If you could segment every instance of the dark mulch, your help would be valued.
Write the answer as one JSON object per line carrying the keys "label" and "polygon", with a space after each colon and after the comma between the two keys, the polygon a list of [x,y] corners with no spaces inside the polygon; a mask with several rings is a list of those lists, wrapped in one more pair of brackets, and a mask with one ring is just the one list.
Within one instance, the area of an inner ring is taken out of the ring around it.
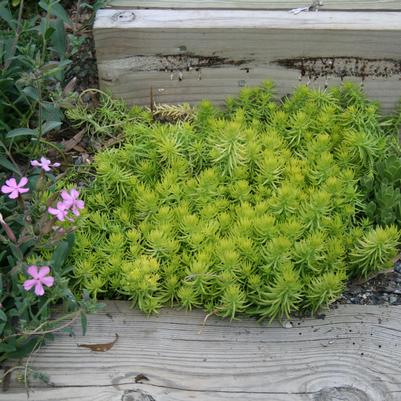
{"label": "dark mulch", "polygon": [[394,271],[383,273],[363,283],[349,283],[346,290],[336,303],[339,304],[383,305],[401,305],[401,262],[399,261],[395,264]]}

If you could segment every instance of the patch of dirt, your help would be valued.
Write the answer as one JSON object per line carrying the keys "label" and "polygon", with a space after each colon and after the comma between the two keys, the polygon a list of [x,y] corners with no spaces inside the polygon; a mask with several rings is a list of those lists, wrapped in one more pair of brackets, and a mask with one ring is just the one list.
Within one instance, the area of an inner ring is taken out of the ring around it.
{"label": "patch of dirt", "polygon": [[394,271],[392,271],[380,274],[364,283],[358,284],[351,282],[348,285],[345,291],[336,303],[337,304],[350,304],[373,305],[401,305],[401,262],[399,261],[395,264]]}

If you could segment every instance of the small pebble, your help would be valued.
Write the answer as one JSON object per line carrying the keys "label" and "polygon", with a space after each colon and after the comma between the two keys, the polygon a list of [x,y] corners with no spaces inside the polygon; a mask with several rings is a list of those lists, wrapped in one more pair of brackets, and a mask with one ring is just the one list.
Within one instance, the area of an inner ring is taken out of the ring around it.
{"label": "small pebble", "polygon": [[290,321],[286,321],[283,325],[284,328],[288,329],[293,328],[293,325]]}

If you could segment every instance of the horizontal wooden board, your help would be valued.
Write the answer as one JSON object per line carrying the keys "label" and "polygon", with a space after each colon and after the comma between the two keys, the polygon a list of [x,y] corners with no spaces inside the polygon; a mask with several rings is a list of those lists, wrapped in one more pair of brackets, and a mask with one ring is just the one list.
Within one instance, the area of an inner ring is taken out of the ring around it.
{"label": "horizontal wooden board", "polygon": [[[162,310],[159,315],[147,318],[137,311],[129,309],[126,302],[115,301],[106,303],[106,309],[96,315],[89,316],[88,336],[80,336],[80,328],[76,326],[76,337],[61,334],[32,358],[32,367],[50,375],[50,386],[31,382],[30,401],[154,401],[230,401],[333,401],[337,400],[358,401],[399,401],[401,397],[401,307],[341,306],[328,312],[324,319],[303,319],[269,325],[265,323],[261,324],[249,318],[232,322],[211,316],[203,327],[204,313],[199,311]],[[12,376],[10,391],[0,394],[1,401],[23,401],[26,397],[22,386]],[[120,336],[116,343],[108,352],[94,352],[76,345],[82,343],[103,343],[113,340],[116,332]],[[135,384],[135,377],[141,373],[149,379]]]}
{"label": "horizontal wooden board", "polygon": [[[362,83],[369,97],[380,101],[384,111],[392,111],[401,96],[401,13],[394,12],[376,13],[333,12],[319,13],[307,13],[295,16],[281,11],[210,11],[136,10],[133,21],[119,22],[117,10],[102,10],[97,17],[94,30],[101,88],[109,90],[117,97],[122,97],[130,103],[149,105],[152,91],[154,101],[162,103],[195,103],[207,98],[219,104],[223,103],[226,96],[236,95],[243,86],[255,86],[268,78],[276,83],[278,97],[291,93],[298,84],[305,83],[323,89],[347,80]],[[130,12],[120,11],[125,19],[129,19]]]}
{"label": "horizontal wooden board", "polygon": [[317,30],[325,29],[329,30],[368,31],[375,30],[396,31],[401,32],[401,13],[392,11],[384,12],[343,12],[339,11],[323,12],[306,12],[295,15],[285,11],[237,10],[137,10],[122,10],[104,9],[97,12],[94,30],[101,29],[116,29],[120,31],[134,29],[150,29],[154,28],[165,29],[172,29],[176,28],[182,29],[256,29]]}
{"label": "horizontal wooden board", "polygon": [[[177,8],[181,9],[185,8],[204,9],[291,9],[312,4],[314,0],[111,0],[107,5],[112,8]],[[401,2],[398,0],[322,0],[323,5],[319,8],[323,10],[401,10]]]}

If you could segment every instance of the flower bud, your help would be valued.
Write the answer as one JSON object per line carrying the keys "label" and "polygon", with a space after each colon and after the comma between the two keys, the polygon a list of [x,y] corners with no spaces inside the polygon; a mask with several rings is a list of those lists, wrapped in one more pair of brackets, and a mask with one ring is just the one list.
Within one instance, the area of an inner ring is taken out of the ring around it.
{"label": "flower bud", "polygon": [[8,237],[12,242],[16,243],[17,241],[16,237],[14,233],[10,227],[4,220],[2,215],[0,212],[0,223],[6,233]]}

